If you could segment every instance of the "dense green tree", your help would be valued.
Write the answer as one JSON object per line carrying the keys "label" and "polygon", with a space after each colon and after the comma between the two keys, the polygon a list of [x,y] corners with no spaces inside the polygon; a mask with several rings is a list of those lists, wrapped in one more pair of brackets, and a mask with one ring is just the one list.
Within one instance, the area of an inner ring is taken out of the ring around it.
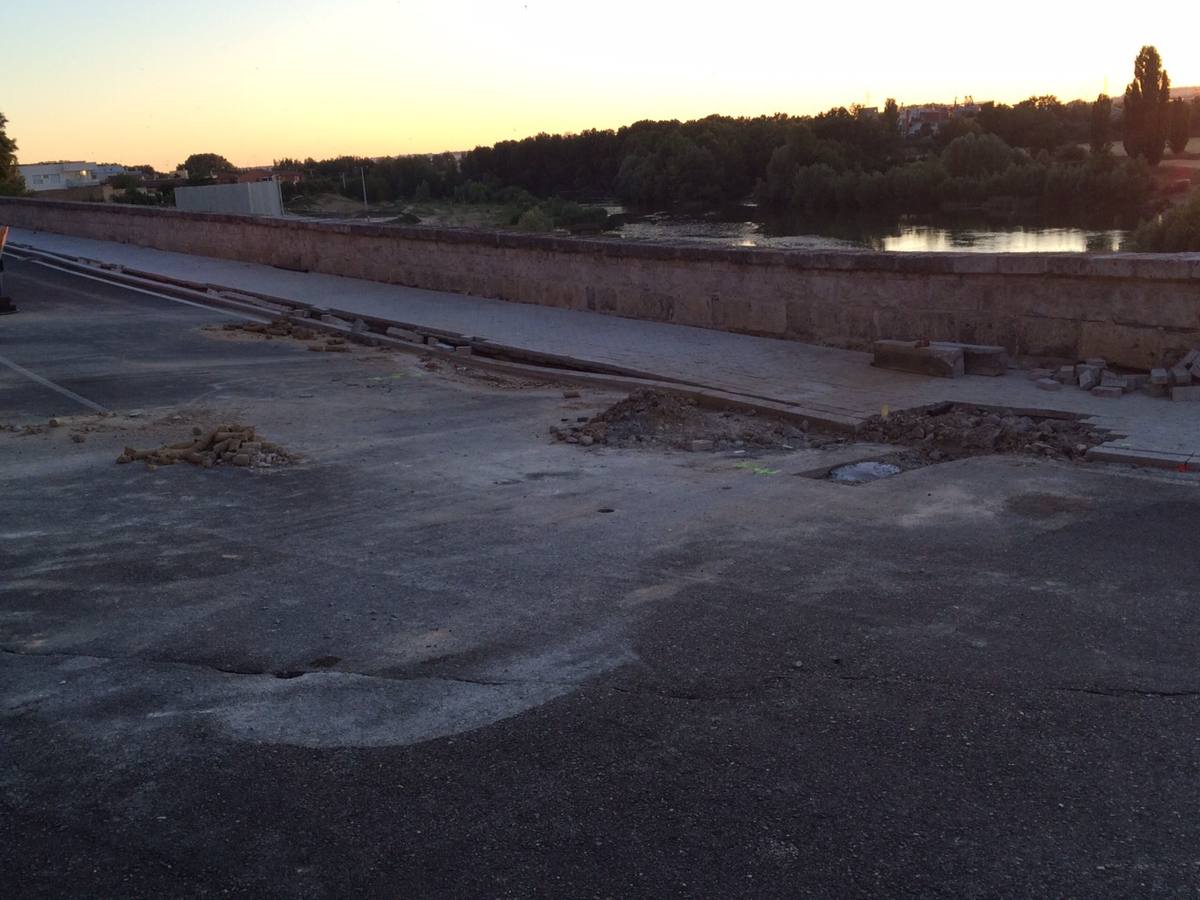
{"label": "dense green tree", "polygon": [[180,164],[180,168],[187,170],[189,178],[199,180],[211,178],[219,174],[234,172],[236,168],[231,162],[221,155],[213,153],[200,153],[190,155],[184,162]]}
{"label": "dense green tree", "polygon": [[946,147],[941,156],[942,163],[948,174],[953,177],[981,178],[998,174],[1009,168],[1014,162],[1014,151],[999,136],[991,134],[967,134],[957,138]]}
{"label": "dense green tree", "polygon": [[1149,45],[1143,47],[1135,60],[1134,79],[1126,89],[1124,107],[1124,146],[1129,157],[1143,157],[1152,167],[1161,161],[1168,136],[1170,94],[1170,80],[1157,49]]}
{"label": "dense green tree", "polygon": [[137,189],[140,185],[141,181],[138,177],[130,172],[126,172],[112,176],[108,179],[108,183],[111,187],[128,191]]}
{"label": "dense green tree", "polygon": [[992,103],[982,104],[977,120],[983,132],[995,134],[1011,146],[1027,149],[1035,153],[1043,150],[1051,154],[1065,143],[1087,140],[1087,107],[1066,106],[1052,95],[1030,97],[1014,106]]}
{"label": "dense green tree", "polygon": [[1175,99],[1170,106],[1168,132],[1168,142],[1172,153],[1178,156],[1185,153],[1191,134],[1191,111],[1189,105],[1182,99]]}
{"label": "dense green tree", "polygon": [[893,98],[887,98],[881,116],[881,124],[885,132],[889,134],[894,134],[898,133],[900,124],[900,111],[897,101]]}
{"label": "dense green tree", "polygon": [[1092,105],[1090,121],[1090,135],[1089,143],[1092,154],[1099,156],[1107,156],[1112,150],[1112,99],[1107,95],[1102,93]]}
{"label": "dense green tree", "polygon": [[942,124],[933,138],[933,146],[940,152],[956,139],[965,135],[982,133],[981,126],[973,119],[962,117],[956,117]]}
{"label": "dense green tree", "polygon": [[24,194],[26,186],[17,166],[16,154],[17,142],[6,134],[7,118],[0,112],[0,195],[10,196]]}

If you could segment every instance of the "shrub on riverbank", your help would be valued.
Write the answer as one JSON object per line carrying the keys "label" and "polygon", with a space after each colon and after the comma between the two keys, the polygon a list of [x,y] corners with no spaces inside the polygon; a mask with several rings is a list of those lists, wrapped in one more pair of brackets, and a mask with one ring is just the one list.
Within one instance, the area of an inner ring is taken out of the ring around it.
{"label": "shrub on riverbank", "polygon": [[1053,161],[1045,153],[1037,159],[1012,148],[993,135],[968,134],[951,142],[941,155],[875,172],[838,170],[826,161],[786,166],[777,157],[768,175],[770,180],[759,185],[758,198],[765,205],[817,214],[869,212],[924,213],[947,208],[1023,205],[1044,215],[1062,216],[1138,214],[1151,197],[1152,184],[1147,165],[1137,160],[1118,160],[1108,156],[1089,156],[1083,162]]}
{"label": "shrub on riverbank", "polygon": [[1194,192],[1189,201],[1166,212],[1157,218],[1140,226],[1129,240],[1130,248],[1145,252],[1200,252],[1200,192]]}

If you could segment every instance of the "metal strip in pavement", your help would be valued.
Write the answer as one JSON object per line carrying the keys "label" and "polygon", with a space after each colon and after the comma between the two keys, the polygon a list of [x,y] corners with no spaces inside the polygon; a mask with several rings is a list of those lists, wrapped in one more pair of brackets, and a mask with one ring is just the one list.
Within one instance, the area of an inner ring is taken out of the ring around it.
{"label": "metal strip in pavement", "polygon": [[96,412],[107,412],[106,408],[25,368],[1,355],[0,356],[0,364],[5,366],[37,383],[58,393]]}

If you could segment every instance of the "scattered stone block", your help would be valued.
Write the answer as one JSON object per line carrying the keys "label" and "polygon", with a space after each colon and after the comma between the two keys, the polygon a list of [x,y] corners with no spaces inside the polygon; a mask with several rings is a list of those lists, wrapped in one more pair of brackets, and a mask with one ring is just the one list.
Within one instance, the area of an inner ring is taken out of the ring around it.
{"label": "scattered stone block", "polygon": [[1129,374],[1125,376],[1127,384],[1126,392],[1132,392],[1141,389],[1148,381],[1150,377],[1146,374],[1139,374]]}
{"label": "scattered stone block", "polygon": [[963,350],[959,347],[943,347],[921,344],[915,341],[881,340],[873,344],[874,353],[872,365],[876,367],[937,377],[956,378],[965,375],[965,363]]}
{"label": "scattered stone block", "polygon": [[1169,370],[1162,368],[1156,368],[1151,370],[1150,375],[1150,383],[1156,385],[1169,385],[1171,382],[1171,376]]}
{"label": "scattered stone block", "polygon": [[423,338],[418,332],[394,326],[390,326],[385,330],[385,334],[415,343],[423,343]]}
{"label": "scattered stone block", "polygon": [[1171,388],[1171,397],[1172,401],[1179,401],[1200,402],[1200,385],[1193,385],[1189,386],[1176,386]]}
{"label": "scattered stone block", "polygon": [[1180,364],[1178,364],[1170,369],[1172,385],[1186,386],[1191,384],[1193,380],[1193,374],[1188,368]]}
{"label": "scattered stone block", "polygon": [[1125,377],[1107,370],[1101,375],[1100,386],[1117,388],[1122,391],[1127,391],[1129,386],[1128,381]]}
{"label": "scattered stone block", "polygon": [[689,450],[693,452],[701,452],[714,450],[714,442],[711,440],[692,440],[689,445]]}
{"label": "scattered stone block", "polygon": [[1093,396],[1112,399],[1121,397],[1124,393],[1123,388],[1112,386],[1096,386],[1089,391]]}
{"label": "scattered stone block", "polygon": [[962,350],[964,357],[964,370],[967,375],[1000,376],[1007,374],[1010,362],[1007,352],[1003,346],[970,344],[955,342],[930,342],[931,347],[954,349],[958,348]]}
{"label": "scattered stone block", "polygon": [[1099,384],[1102,370],[1096,367],[1084,364],[1076,367],[1077,377],[1079,387],[1084,390],[1089,390],[1093,387]]}
{"label": "scattered stone block", "polygon": [[1034,368],[1036,369],[1029,370],[1027,374],[1030,380],[1036,381],[1048,377],[1052,377],[1054,373],[1052,370],[1044,368]]}
{"label": "scattered stone block", "polygon": [[1159,398],[1164,398],[1168,396],[1169,388],[1166,384],[1156,384],[1152,382],[1147,382],[1141,386],[1141,392],[1149,396]]}
{"label": "scattered stone block", "polygon": [[1053,378],[1043,378],[1035,382],[1036,387],[1043,390],[1052,391],[1062,390],[1063,384],[1059,381]]}
{"label": "scattered stone block", "polygon": [[1076,383],[1076,367],[1072,365],[1061,366],[1054,377],[1063,385]]}
{"label": "scattered stone block", "polygon": [[1200,366],[1200,348],[1193,348],[1176,364],[1190,369],[1195,372],[1198,364]]}
{"label": "scattered stone block", "polygon": [[1103,370],[1107,367],[1107,361],[1102,358],[1089,358],[1084,361],[1086,365],[1097,367],[1098,369]]}

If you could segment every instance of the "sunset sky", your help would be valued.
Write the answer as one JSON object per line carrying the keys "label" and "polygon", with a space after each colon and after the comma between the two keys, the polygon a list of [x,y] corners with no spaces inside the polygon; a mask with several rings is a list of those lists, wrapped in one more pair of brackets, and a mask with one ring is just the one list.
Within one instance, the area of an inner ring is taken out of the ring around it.
{"label": "sunset sky", "polygon": [[40,0],[6,4],[0,15],[4,69],[0,103],[23,162],[74,158],[172,168],[192,152],[218,151],[239,165],[262,164],[282,156],[380,155],[458,149],[536,133],[615,127],[645,118],[694,118],[709,114],[813,113],[834,105],[880,105],[890,95],[907,104],[962,96],[1013,102],[1033,94],[1053,93],[1064,99],[1122,92],[1141,44],[1155,43],[1176,86],[1200,84],[1200,5],[1194,0],[1143,5],[1154,14],[1141,22],[1126,3],[1009,2],[977,5],[954,2],[723,2],[490,0],[447,3],[404,0],[212,0],[208,2]]}

